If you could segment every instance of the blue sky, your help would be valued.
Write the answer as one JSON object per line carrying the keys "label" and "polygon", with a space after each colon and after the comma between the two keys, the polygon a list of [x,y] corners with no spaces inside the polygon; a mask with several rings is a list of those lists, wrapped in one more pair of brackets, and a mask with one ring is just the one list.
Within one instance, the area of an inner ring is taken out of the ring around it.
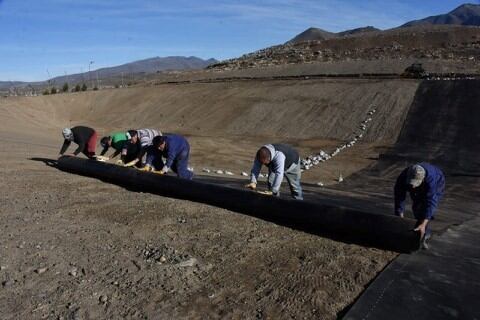
{"label": "blue sky", "polygon": [[[222,59],[231,58],[269,46],[285,42],[306,29],[312,26],[335,32],[370,25],[383,29],[395,27],[411,20],[448,12],[465,2],[453,0],[273,0],[260,1],[246,0],[241,1],[185,0],[168,1],[134,0],[0,0],[0,81],[12,80],[31,81],[43,80],[54,76],[88,71],[90,61],[95,61],[91,66],[92,70],[103,67],[116,65],[150,57],[175,55]],[[476,0],[470,3],[480,3]]]}

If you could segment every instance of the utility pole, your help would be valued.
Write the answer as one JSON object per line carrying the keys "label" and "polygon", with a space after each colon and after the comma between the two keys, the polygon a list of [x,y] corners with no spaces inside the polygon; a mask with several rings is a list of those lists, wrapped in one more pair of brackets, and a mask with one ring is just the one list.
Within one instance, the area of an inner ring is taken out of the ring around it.
{"label": "utility pole", "polygon": [[51,80],[51,76],[49,72],[48,68],[47,68],[46,72],[47,71],[48,78],[47,82],[48,84],[48,88],[50,91]]}
{"label": "utility pole", "polygon": [[93,83],[93,82],[91,78],[91,72],[90,74],[91,69],[91,65],[95,62],[94,61],[90,61],[89,64],[89,82],[91,82],[92,90],[94,86]]}

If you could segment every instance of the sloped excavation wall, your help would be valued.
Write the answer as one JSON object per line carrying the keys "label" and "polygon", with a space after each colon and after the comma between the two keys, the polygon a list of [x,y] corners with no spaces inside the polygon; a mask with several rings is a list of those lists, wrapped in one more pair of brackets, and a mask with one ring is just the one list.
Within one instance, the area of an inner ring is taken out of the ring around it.
{"label": "sloped excavation wall", "polygon": [[96,178],[140,191],[148,192],[164,196],[194,201],[216,206],[276,223],[281,225],[338,240],[377,247],[400,252],[410,252],[419,248],[419,234],[413,231],[414,221],[409,219],[402,219],[388,215],[380,215],[305,201],[297,201],[267,197],[254,192],[227,187],[203,182],[183,180],[170,176],[160,176],[153,173],[141,172],[135,169],[121,167],[114,165],[75,157],[63,156],[58,161],[57,165],[60,170]]}

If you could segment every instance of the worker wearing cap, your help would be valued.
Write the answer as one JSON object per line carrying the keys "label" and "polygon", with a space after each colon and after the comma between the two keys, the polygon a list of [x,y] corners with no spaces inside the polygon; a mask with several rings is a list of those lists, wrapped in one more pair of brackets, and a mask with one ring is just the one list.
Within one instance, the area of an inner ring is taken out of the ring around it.
{"label": "worker wearing cap", "polygon": [[[111,146],[115,150],[113,154],[109,157],[112,159],[119,155],[124,147],[128,141],[126,132],[122,131],[123,132],[115,132],[108,136],[103,137],[100,141],[100,143],[103,148],[102,153],[101,151],[101,156],[104,156]],[[133,160],[133,158],[128,160],[124,155],[120,161],[127,162]],[[128,153],[131,155],[133,152]]]}
{"label": "worker wearing cap", "polygon": [[284,175],[290,187],[292,197],[297,200],[303,200],[302,188],[300,183],[301,177],[301,170],[299,153],[291,146],[284,144],[268,144],[261,147],[257,152],[251,172],[251,176],[250,183],[246,185],[246,187],[254,190],[256,189],[257,181],[262,165],[268,166],[268,191],[259,192],[268,195],[280,196],[280,188]]}
{"label": "worker wearing cap", "polygon": [[140,162],[148,149],[152,144],[153,139],[157,136],[161,136],[162,134],[159,130],[151,129],[140,129],[136,130],[130,130],[126,132],[126,136],[128,141],[124,146],[122,150],[122,157],[126,157],[132,147],[136,146],[136,153],[135,158],[131,161],[125,163],[125,166],[133,166]]}
{"label": "worker wearing cap", "polygon": [[423,245],[427,249],[426,241],[430,236],[429,222],[433,219],[440,200],[443,195],[445,187],[445,177],[441,170],[437,167],[428,163],[420,163],[404,169],[397,179],[394,190],[395,202],[395,215],[399,216],[403,218],[405,207],[406,193],[409,192],[412,200],[412,208],[413,214],[417,222],[414,230],[420,232]]}
{"label": "worker wearing cap", "polygon": [[[186,138],[180,135],[174,134],[169,134],[164,136],[158,136],[153,139],[152,145],[147,152],[147,157],[146,164],[144,168],[145,171],[153,171],[157,173],[164,174],[171,170],[175,172],[179,178],[191,180],[193,177],[193,173],[188,169],[188,165],[190,150],[189,144]],[[162,157],[166,159],[164,163]]]}
{"label": "worker wearing cap", "polygon": [[64,154],[70,145],[72,141],[78,144],[78,148],[73,152],[73,155],[77,155],[81,152],[89,158],[95,158],[96,146],[97,134],[95,130],[91,128],[83,126],[78,126],[71,128],[65,128],[62,130],[62,134],[65,140],[62,147],[60,151],[60,155]]}

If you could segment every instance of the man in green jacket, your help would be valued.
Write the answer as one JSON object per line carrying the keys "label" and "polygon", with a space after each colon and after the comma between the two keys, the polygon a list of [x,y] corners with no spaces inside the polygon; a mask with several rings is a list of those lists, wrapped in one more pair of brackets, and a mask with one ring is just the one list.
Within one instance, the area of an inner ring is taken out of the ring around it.
{"label": "man in green jacket", "polygon": [[[112,159],[119,155],[122,151],[122,149],[127,145],[128,139],[125,131],[120,132],[113,132],[110,136],[106,136],[101,139],[101,145],[103,148],[101,155],[103,157],[111,146],[115,151],[109,158]],[[132,159],[136,156],[136,151],[130,148],[130,152],[121,155],[121,159],[116,162],[121,163],[127,162]],[[108,157],[105,159],[109,159]]]}

